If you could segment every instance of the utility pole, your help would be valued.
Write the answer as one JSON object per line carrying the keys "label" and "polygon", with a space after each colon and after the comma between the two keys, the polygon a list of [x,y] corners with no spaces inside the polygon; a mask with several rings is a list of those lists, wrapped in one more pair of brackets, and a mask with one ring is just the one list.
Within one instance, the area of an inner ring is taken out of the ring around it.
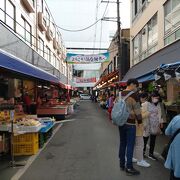
{"label": "utility pole", "polygon": [[120,14],[120,4],[119,0],[117,0],[117,37],[118,43],[117,41],[118,47],[118,54],[117,58],[118,62],[119,76],[119,82],[122,78],[122,62],[121,64],[122,58],[122,53],[121,49],[122,51],[121,42],[121,29]]}
{"label": "utility pole", "polygon": [[[118,64],[119,76],[119,81],[121,81],[122,77],[122,49],[121,34],[121,28],[120,13],[120,3],[122,3],[118,0],[116,1],[100,1],[103,3],[116,3],[117,5],[117,16],[116,18],[110,17],[104,17],[104,19],[102,20],[107,21],[117,22],[117,30],[116,34],[117,33],[116,37],[117,39],[118,49],[117,60]],[[113,20],[115,19],[117,18],[117,20]]]}

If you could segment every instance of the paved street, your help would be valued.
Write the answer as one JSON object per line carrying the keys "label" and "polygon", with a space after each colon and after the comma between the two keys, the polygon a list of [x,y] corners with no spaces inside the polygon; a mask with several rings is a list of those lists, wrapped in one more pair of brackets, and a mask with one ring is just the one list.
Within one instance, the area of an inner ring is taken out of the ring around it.
{"label": "paved street", "polygon": [[50,142],[46,147],[40,154],[20,179],[23,180],[41,180],[39,179],[48,180],[121,180],[128,180],[132,179],[145,180],[143,179],[150,180],[168,180],[168,171],[164,169],[162,162],[154,162],[150,161],[152,167],[147,169],[139,168],[141,175],[137,177],[127,177],[124,172],[119,170],[118,161],[118,150],[119,140],[117,128],[111,124],[108,120],[106,112],[100,108],[97,104],[91,102],[82,101],[77,111],[73,118],[75,121],[65,123],[59,130]]}

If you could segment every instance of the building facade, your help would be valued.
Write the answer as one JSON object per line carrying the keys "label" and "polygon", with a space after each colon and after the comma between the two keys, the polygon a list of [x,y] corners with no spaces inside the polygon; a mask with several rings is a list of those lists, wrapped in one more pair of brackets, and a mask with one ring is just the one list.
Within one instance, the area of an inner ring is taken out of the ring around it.
{"label": "building facade", "polygon": [[[118,53],[118,43],[117,36],[115,35],[112,40],[108,49],[110,56],[110,61],[108,62],[102,63],[100,71],[101,76],[110,74],[111,73],[117,71],[119,71]],[[122,29],[121,32],[121,64],[123,67],[121,68],[122,72],[120,73],[122,77],[124,76],[129,69],[130,48],[130,29]]]}
{"label": "building facade", "polygon": [[131,41],[131,67],[137,64],[146,59],[155,53],[180,40],[180,0],[131,0],[131,29],[130,33]]}
{"label": "building facade", "polygon": [[112,86],[112,87],[117,85],[117,87],[119,83],[119,79],[122,79],[128,71],[130,67],[130,29],[122,29],[121,32],[121,53],[120,57],[121,63],[121,68],[118,59],[118,43],[117,34],[115,34],[112,40],[108,49],[110,57],[110,58],[109,62],[106,62],[101,64],[100,73],[100,79],[96,84],[96,88],[99,89],[103,88],[104,87]]}
{"label": "building facade", "polygon": [[0,48],[5,51],[14,55],[19,58],[28,62],[58,77],[62,82],[66,84],[71,83],[72,79],[72,66],[65,63],[64,61],[66,57],[66,49],[61,35],[46,2],[43,0],[1,0],[0,7],[0,27],[1,31],[0,40]]}

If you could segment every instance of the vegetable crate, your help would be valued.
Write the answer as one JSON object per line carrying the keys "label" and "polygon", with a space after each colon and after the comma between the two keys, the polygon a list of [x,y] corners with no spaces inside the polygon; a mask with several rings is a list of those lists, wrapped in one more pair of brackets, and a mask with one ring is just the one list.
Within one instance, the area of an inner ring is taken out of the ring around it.
{"label": "vegetable crate", "polygon": [[16,136],[13,137],[13,153],[15,156],[28,155],[33,155],[37,153],[39,149],[39,142],[38,133],[26,133],[28,134],[24,134]]}

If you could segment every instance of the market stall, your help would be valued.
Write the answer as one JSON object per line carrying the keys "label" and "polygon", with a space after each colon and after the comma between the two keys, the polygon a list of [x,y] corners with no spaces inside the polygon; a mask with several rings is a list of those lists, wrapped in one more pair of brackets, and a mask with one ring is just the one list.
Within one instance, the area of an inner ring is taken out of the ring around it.
{"label": "market stall", "polygon": [[68,113],[67,114],[68,110],[68,105],[51,105],[46,106],[41,106],[37,108],[37,113],[38,117],[53,117],[57,120],[60,120],[65,119],[65,118]]}
{"label": "market stall", "polygon": [[155,72],[155,77],[156,83],[162,85],[160,86],[164,87],[166,93],[164,103],[166,106],[167,113],[169,117],[169,119],[172,119],[175,115],[180,114],[180,62],[175,62],[177,63],[169,64],[165,64],[157,68]]}
{"label": "market stall", "polygon": [[[2,143],[1,141],[2,146],[0,152],[3,153],[8,153],[11,149],[13,156],[28,155],[32,155],[37,153],[39,149],[39,147],[42,147],[42,145],[40,146],[39,138],[39,134],[42,133],[46,134],[51,130],[54,125],[54,119],[48,118],[37,118],[37,116],[34,116],[22,114],[17,114],[14,110],[14,114],[13,121],[10,120],[10,110],[6,108],[0,112],[1,116],[0,117],[0,133],[2,137]],[[10,135],[12,135],[12,137],[10,140]],[[7,143],[7,139],[8,137],[8,141]]]}

